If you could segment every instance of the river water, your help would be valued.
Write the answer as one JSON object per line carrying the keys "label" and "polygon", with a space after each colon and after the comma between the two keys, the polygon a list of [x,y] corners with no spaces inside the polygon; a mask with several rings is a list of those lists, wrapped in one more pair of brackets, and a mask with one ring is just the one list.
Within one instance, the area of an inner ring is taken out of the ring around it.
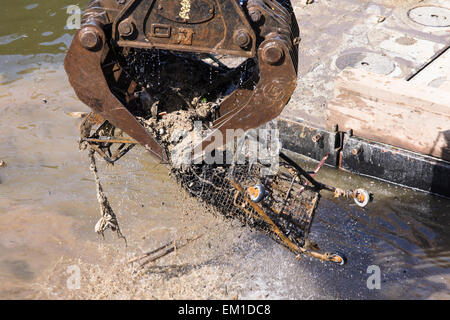
{"label": "river water", "polygon": [[[128,241],[128,247],[111,233],[103,240],[92,231],[99,215],[95,194],[95,187],[86,155],[77,149],[77,127],[79,120],[70,116],[71,112],[89,111],[75,96],[62,69],[63,58],[74,32],[65,28],[67,17],[66,7],[76,2],[68,0],[17,0],[4,3],[0,15],[0,159],[8,164],[0,170],[0,298],[60,298],[200,298],[365,299],[450,299],[450,201],[440,198],[325,168],[320,172],[319,180],[349,188],[364,187],[376,194],[375,201],[365,210],[325,195],[320,204],[312,235],[322,248],[345,253],[349,261],[345,267],[340,267],[305,258],[299,260],[264,235],[250,231],[236,222],[224,220],[208,212],[194,202],[183,198],[165,167],[155,162],[138,147],[115,167],[100,166],[102,179]],[[198,240],[136,273],[135,266],[126,263],[127,259],[172,240],[192,237],[204,235]],[[380,268],[381,289],[370,289],[367,285],[373,266]],[[69,285],[70,271],[74,265],[81,273],[81,286],[74,289]],[[89,1],[78,1],[82,8]],[[308,167],[315,166],[300,159]]]}

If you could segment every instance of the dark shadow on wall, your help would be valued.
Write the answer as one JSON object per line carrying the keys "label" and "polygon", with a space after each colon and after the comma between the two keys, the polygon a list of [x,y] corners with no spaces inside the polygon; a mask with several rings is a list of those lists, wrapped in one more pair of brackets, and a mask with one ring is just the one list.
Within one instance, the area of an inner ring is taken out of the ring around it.
{"label": "dark shadow on wall", "polygon": [[443,149],[442,156],[445,159],[450,159],[450,130],[447,130],[441,133],[443,136],[446,142],[446,147]]}
{"label": "dark shadow on wall", "polygon": [[[450,198],[450,161],[438,161],[434,167],[433,171],[433,175],[431,185],[431,192],[433,193],[442,195]],[[440,132],[446,143],[446,147],[442,148],[442,159],[450,159],[450,130],[445,130],[447,131]]]}

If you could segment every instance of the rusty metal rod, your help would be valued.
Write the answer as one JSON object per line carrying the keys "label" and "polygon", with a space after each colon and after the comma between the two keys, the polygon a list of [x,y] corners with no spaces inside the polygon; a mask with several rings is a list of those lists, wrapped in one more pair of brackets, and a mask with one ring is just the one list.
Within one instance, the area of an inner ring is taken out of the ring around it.
{"label": "rusty metal rod", "polygon": [[320,190],[328,190],[333,192],[337,189],[336,188],[328,186],[315,180],[311,175],[302,168],[294,161],[286,155],[284,153],[280,152],[280,158],[287,162],[288,164],[292,166],[302,175],[309,181],[312,185]]}
{"label": "rusty metal rod", "polygon": [[102,138],[85,138],[81,139],[82,142],[95,143],[119,143],[124,144],[122,143],[129,144],[138,144],[136,141],[127,139],[114,139],[106,137]]}

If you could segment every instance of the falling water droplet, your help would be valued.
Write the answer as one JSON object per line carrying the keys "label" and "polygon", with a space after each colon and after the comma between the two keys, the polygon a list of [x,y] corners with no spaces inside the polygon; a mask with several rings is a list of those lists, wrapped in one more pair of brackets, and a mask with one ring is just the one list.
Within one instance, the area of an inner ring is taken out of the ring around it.
{"label": "falling water droplet", "polygon": [[157,54],[158,66],[158,87],[162,86],[161,85],[161,63],[160,50],[157,50]]}
{"label": "falling water droplet", "polygon": [[211,65],[209,68],[209,84],[212,85],[213,79],[213,73],[212,75],[213,71]]}

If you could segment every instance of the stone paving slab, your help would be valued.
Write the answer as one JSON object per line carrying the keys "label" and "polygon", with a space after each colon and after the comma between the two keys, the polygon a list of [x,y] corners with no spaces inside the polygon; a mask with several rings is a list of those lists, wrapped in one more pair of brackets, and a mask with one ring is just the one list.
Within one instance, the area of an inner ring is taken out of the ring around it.
{"label": "stone paving slab", "polygon": [[[290,102],[283,111],[281,118],[307,123],[318,128],[326,129],[326,114],[328,102],[334,97],[334,78],[346,67],[360,68],[397,78],[408,78],[442,51],[450,44],[450,2],[443,0],[383,0],[374,1],[354,0],[318,0],[306,6],[305,1],[293,0],[293,5],[300,27],[302,40],[300,46],[299,71],[299,82]],[[443,75],[428,75],[429,83],[435,86],[446,83],[446,79],[439,79]]]}

